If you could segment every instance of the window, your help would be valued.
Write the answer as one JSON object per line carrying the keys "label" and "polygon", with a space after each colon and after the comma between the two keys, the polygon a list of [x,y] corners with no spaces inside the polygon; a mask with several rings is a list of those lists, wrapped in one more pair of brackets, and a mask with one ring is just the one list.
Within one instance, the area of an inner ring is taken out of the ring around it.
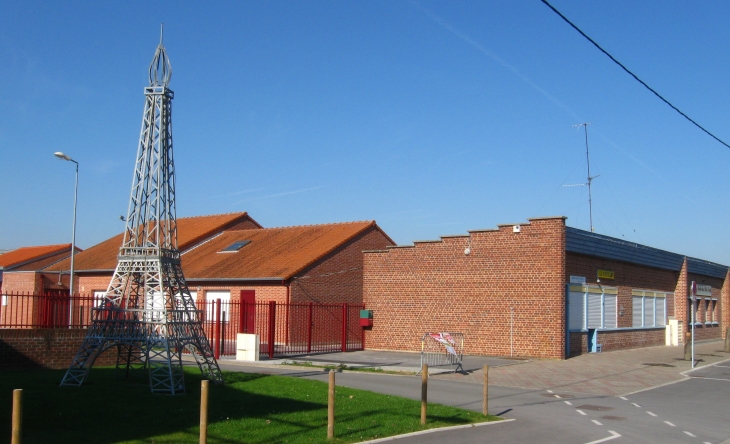
{"label": "window", "polygon": [[212,321],[216,321],[216,306],[215,304],[217,299],[221,299],[221,320],[224,322],[230,319],[228,313],[230,310],[230,291],[211,291],[206,291],[206,300],[207,304],[206,316],[206,320]]}
{"label": "window", "polygon": [[568,330],[602,329],[613,329],[617,328],[617,289],[610,287],[598,287],[579,285],[569,285],[568,304]]}
{"label": "window", "polygon": [[220,252],[222,253],[233,253],[238,251],[243,247],[247,245],[252,241],[249,240],[242,240],[244,241],[239,241],[235,242],[227,247]]}
{"label": "window", "polygon": [[666,298],[674,294],[668,293],[645,290],[632,290],[632,325],[634,328],[651,327],[661,327],[666,325]]}
{"label": "window", "polygon": [[98,290],[93,292],[93,307],[96,308],[102,307],[104,304],[106,295],[106,291],[98,291]]}

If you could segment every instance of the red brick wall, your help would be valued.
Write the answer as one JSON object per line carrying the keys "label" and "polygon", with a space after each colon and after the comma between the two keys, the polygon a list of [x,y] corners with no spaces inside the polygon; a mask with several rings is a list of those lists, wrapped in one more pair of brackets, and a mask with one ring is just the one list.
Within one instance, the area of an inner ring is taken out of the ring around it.
{"label": "red brick wall", "polygon": [[[682,267],[678,276],[674,292],[674,299],[673,303],[675,320],[677,318],[679,332],[685,332],[689,326],[689,316],[687,300],[689,293],[689,282],[687,272],[687,262],[685,257]],[[679,333],[679,342],[684,344],[684,333]]]}
{"label": "red brick wall", "polygon": [[[0,329],[0,368],[5,370],[14,369],[43,368],[59,369],[68,368],[86,334],[87,329]],[[95,365],[114,365],[116,361],[116,348],[105,352],[96,360]]]}
{"label": "red brick wall", "polygon": [[392,243],[378,228],[372,227],[317,262],[293,278],[290,283],[292,303],[305,303],[310,302],[327,304],[338,303],[362,304],[363,298],[363,251],[384,249]]}
{"label": "red brick wall", "polygon": [[40,274],[35,272],[17,272],[7,271],[3,273],[2,288],[2,293],[39,293],[43,291],[41,284],[42,282]]}
{"label": "red brick wall", "polygon": [[[365,254],[364,273],[364,303],[374,314],[374,326],[366,334],[366,348],[420,351],[420,337],[427,332],[451,331],[465,333],[465,354],[520,356],[563,358],[565,347],[564,323],[565,319],[564,285],[565,279],[565,218],[532,219],[521,227],[521,232],[514,233],[512,226],[500,226],[498,230],[474,231],[468,236],[442,238],[441,242],[427,243],[417,242],[414,247],[390,249],[386,252],[370,252]],[[510,306],[514,306],[513,349],[510,338]],[[468,246],[472,252],[468,255],[463,254]]]}
{"label": "red brick wall", "polygon": [[[598,331],[597,343],[602,345],[603,352],[635,348],[665,345],[665,328],[657,328],[655,329],[621,330],[609,331]],[[587,332],[570,332],[570,352],[572,356],[588,353],[587,340]]]}

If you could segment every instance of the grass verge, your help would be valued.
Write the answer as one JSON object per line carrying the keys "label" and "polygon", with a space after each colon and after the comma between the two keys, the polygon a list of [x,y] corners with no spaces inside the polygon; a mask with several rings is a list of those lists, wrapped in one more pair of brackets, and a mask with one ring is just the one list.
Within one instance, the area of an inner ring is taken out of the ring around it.
{"label": "grass verge", "polygon": [[[350,443],[425,429],[499,419],[495,417],[484,418],[480,413],[434,404],[429,404],[429,420],[426,426],[420,426],[420,403],[412,400],[342,387],[337,387],[335,440],[326,440],[327,412],[327,383],[297,378],[255,374],[224,372],[227,383],[223,386],[210,386],[208,443]],[[13,389],[24,389],[23,443],[197,443],[199,434],[200,376],[197,368],[186,368],[187,394],[172,396],[150,394],[146,373],[127,378],[116,378],[116,370],[108,368],[93,368],[88,381],[81,387],[58,387],[64,371],[50,370],[26,371],[4,371],[0,380],[0,436],[9,437]]]}

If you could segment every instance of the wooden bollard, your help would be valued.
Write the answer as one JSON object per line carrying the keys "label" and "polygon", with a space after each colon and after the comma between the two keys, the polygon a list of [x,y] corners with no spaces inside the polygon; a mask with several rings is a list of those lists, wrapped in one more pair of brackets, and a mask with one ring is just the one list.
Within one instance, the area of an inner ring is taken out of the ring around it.
{"label": "wooden bollard", "polygon": [[200,419],[200,433],[199,444],[207,444],[208,411],[208,405],[209,383],[208,379],[201,381],[201,396]]}
{"label": "wooden bollard", "polygon": [[22,444],[22,421],[23,399],[23,389],[15,389],[13,392],[12,424],[12,431],[11,444]]}
{"label": "wooden bollard", "polygon": [[489,366],[484,364],[483,371],[483,415],[486,416],[488,415],[488,374]]}
{"label": "wooden bollard", "polygon": [[728,327],[727,329],[726,327],[725,346],[724,350],[726,353],[730,353],[730,327]]}
{"label": "wooden bollard", "polygon": [[684,360],[689,361],[692,359],[691,354],[691,334],[690,332],[686,332],[685,336],[684,347]]}
{"label": "wooden bollard", "polygon": [[427,397],[428,375],[428,364],[423,364],[422,369],[422,376],[421,399],[421,424],[424,425],[426,424],[427,412]]}
{"label": "wooden bollard", "polygon": [[327,434],[327,438],[330,439],[334,438],[335,408],[335,371],[330,369],[329,376],[328,403],[328,419]]}

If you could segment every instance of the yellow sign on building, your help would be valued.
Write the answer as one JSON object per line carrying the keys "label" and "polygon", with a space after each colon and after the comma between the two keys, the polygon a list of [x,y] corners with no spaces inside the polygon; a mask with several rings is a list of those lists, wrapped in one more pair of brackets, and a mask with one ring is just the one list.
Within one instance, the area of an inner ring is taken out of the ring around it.
{"label": "yellow sign on building", "polygon": [[609,279],[613,280],[615,278],[615,274],[613,271],[605,270],[600,270],[599,268],[597,276],[600,279]]}

